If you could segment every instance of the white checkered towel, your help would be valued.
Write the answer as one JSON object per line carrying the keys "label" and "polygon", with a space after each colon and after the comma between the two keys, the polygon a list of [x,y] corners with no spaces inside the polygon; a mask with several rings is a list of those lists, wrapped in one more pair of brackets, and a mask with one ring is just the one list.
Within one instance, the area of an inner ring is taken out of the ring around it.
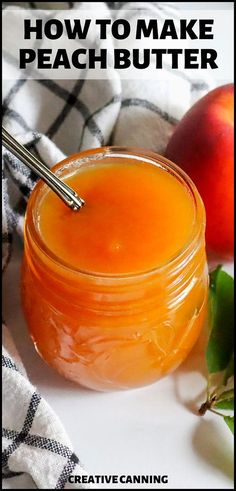
{"label": "white checkered towel", "polygon": [[[170,136],[174,125],[194,101],[214,86],[204,81],[195,83],[179,72],[169,73],[169,81],[121,81],[118,75],[109,80],[44,80],[25,80],[20,73],[17,80],[3,81],[3,124],[15,137],[50,167],[68,155],[90,147],[98,147],[104,145],[124,145],[144,147],[162,153]],[[8,329],[4,326],[4,347],[2,360],[3,366],[3,466],[4,488],[25,488],[60,489],[81,486],[68,484],[67,479],[70,474],[79,474],[83,471],[60,422],[52,410],[29,381],[17,354]],[[22,234],[23,219],[28,197],[37,180],[37,176],[3,148],[3,170],[2,174],[3,194],[3,269],[7,268],[10,260],[14,233]],[[151,8],[157,17],[173,17],[177,16],[173,5],[167,2],[159,3],[139,4],[123,2],[104,2],[99,5],[100,13],[109,9],[136,8]],[[52,8],[93,8],[92,3],[68,2],[55,2]],[[50,8],[50,2],[17,2],[17,7]],[[5,9],[13,2],[5,2]]]}

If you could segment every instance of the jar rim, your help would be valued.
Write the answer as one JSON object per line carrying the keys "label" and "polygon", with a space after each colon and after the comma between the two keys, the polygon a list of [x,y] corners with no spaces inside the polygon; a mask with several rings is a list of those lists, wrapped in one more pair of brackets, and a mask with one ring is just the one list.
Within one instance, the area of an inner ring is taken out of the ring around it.
{"label": "jar rim", "polygon": [[186,243],[171,258],[155,267],[143,271],[132,273],[106,273],[94,272],[77,268],[66,262],[55,254],[44,242],[35,224],[35,217],[34,215],[37,210],[37,206],[40,195],[47,186],[44,182],[40,180],[33,189],[28,202],[25,219],[24,234],[26,239],[28,232],[33,240],[34,244],[38,247],[41,253],[60,267],[72,273],[89,278],[108,280],[136,279],[151,276],[168,268],[172,269],[175,265],[180,263],[192,249],[200,234],[205,223],[205,209],[201,198],[195,185],[188,175],[178,166],[164,157],[156,153],[143,148],[119,146],[106,146],[87,150],[73,154],[53,166],[51,170],[59,176],[74,165],[82,165],[90,162],[104,159],[108,157],[113,159],[114,157],[135,159],[153,165],[160,167],[174,176],[181,182],[186,185],[192,196],[195,209],[195,215],[191,233]]}

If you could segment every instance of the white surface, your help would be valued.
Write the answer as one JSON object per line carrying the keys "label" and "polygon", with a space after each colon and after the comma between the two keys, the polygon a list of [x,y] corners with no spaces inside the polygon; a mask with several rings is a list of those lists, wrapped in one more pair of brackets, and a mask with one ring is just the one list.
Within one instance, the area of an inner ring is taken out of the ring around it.
{"label": "white surface", "polygon": [[196,2],[176,2],[176,5],[177,3],[179,9],[188,10],[186,9],[193,10],[199,10],[197,9],[206,10],[228,10],[228,9],[233,11],[234,3],[235,2],[224,2],[226,1],[218,2],[205,2],[200,1]]}
{"label": "white surface", "polygon": [[[3,303],[4,317],[11,331],[28,373],[29,378],[51,405],[62,420],[77,453],[89,474],[141,475],[168,474],[169,478],[168,484],[159,484],[158,488],[175,489],[233,489],[233,438],[225,423],[218,417],[212,414],[201,417],[196,414],[196,410],[204,399],[205,380],[201,370],[204,372],[203,351],[204,341],[202,336],[194,350],[182,367],[174,374],[146,388],[122,392],[98,393],[86,390],[66,381],[44,363],[37,354],[27,332],[20,305],[20,259],[19,244],[15,247],[14,260],[10,264],[3,282]],[[122,485],[122,488],[137,489],[157,488],[158,485]],[[232,264],[226,268],[232,272]],[[120,484],[113,487],[121,488]]]}

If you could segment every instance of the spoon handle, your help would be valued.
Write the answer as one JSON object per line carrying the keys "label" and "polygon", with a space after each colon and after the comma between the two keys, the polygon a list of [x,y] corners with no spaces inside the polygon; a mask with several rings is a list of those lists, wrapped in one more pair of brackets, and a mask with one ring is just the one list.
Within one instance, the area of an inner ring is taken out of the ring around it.
{"label": "spoon handle", "polygon": [[38,175],[59,197],[63,200],[65,204],[74,210],[79,210],[84,204],[84,200],[78,196],[76,192],[61,180],[38,159],[22,145],[11,135],[7,131],[3,126],[2,128],[2,142],[5,147],[20,160]]}

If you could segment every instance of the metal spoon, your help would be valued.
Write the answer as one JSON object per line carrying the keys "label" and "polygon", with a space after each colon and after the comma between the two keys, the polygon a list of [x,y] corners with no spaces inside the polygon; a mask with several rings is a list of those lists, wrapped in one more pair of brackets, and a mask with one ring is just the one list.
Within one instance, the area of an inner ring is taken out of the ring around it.
{"label": "metal spoon", "polygon": [[30,152],[22,145],[18,143],[16,139],[10,135],[4,127],[2,127],[2,142],[5,147],[31,169],[62,199],[65,204],[75,211],[80,210],[85,203],[83,199],[70,187],[61,180]]}

